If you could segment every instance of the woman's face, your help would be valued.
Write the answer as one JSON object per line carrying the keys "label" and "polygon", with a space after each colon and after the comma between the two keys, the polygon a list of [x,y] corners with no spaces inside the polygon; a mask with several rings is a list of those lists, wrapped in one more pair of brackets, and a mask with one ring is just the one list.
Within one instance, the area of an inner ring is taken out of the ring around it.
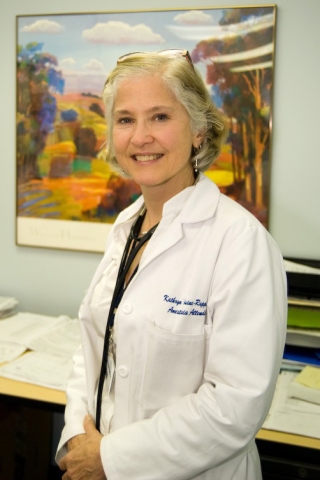
{"label": "woman's face", "polygon": [[168,196],[172,196],[188,186],[194,183],[194,175],[190,160],[192,146],[198,148],[201,142],[200,135],[192,134],[189,116],[185,108],[168,90],[159,77],[152,75],[147,75],[142,78],[132,78],[121,82],[116,95],[113,113],[113,140],[114,152],[118,162],[126,174],[133,178],[141,187],[143,193],[165,187]]}

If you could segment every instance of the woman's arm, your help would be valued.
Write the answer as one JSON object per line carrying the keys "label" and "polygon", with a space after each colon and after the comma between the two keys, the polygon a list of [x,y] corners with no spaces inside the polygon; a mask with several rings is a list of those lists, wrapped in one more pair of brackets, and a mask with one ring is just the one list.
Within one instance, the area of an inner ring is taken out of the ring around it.
{"label": "woman's arm", "polygon": [[57,464],[65,454],[68,452],[69,448],[73,448],[73,444],[85,437],[79,437],[77,441],[76,438],[80,435],[85,435],[83,424],[83,420],[88,413],[86,397],[86,377],[84,363],[83,351],[82,346],[79,346],[73,357],[73,369],[69,378],[67,389],[67,403],[65,411],[65,424],[59,444],[56,456]]}

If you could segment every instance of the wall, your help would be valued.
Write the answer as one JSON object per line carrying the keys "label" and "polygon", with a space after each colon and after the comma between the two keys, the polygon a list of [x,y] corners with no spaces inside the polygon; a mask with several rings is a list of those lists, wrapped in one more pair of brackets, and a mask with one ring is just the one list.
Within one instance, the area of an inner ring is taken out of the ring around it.
{"label": "wall", "polygon": [[[273,139],[271,180],[270,231],[278,243],[284,255],[320,260],[320,223],[319,219],[320,193],[319,183],[320,175],[319,152],[316,147],[319,129],[320,96],[318,92],[320,81],[320,69],[318,61],[320,4],[319,0],[278,0],[275,79],[273,121]],[[7,2],[0,0],[0,63],[1,67],[0,84],[1,107],[0,128],[1,157],[0,162],[0,295],[15,296],[20,302],[20,310],[56,315],[64,313],[76,317],[79,303],[100,258],[99,254],[84,253],[23,247],[15,245],[15,21],[15,15],[30,14],[88,12],[141,9],[198,8],[196,0],[142,0],[113,2],[100,0],[93,0],[89,3],[78,0],[57,0],[53,2],[46,0],[14,0]],[[257,1],[245,0],[220,0],[217,4],[202,0],[201,7],[256,5]]]}

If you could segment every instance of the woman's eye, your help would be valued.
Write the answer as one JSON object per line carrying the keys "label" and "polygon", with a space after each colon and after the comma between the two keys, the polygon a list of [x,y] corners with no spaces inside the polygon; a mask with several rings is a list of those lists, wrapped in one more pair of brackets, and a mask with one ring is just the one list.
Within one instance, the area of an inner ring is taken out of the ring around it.
{"label": "woman's eye", "polygon": [[166,114],[157,114],[155,118],[158,121],[164,121],[168,119],[168,115]]}
{"label": "woman's eye", "polygon": [[125,118],[119,118],[117,122],[117,123],[122,124],[126,124],[131,123],[132,119],[127,117],[123,117]]}

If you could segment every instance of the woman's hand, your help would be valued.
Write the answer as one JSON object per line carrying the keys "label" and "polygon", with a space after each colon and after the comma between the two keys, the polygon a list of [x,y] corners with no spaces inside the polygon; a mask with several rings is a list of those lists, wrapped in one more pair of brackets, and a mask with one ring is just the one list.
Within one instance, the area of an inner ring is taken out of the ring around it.
{"label": "woman's hand", "polygon": [[100,444],[102,436],[95,427],[92,417],[88,415],[84,420],[84,428],[86,433],[72,438],[68,443],[68,452],[62,459],[59,464],[60,469],[65,472],[61,480],[106,480],[100,456]]}
{"label": "woman's hand", "polygon": [[86,439],[87,435],[85,434],[79,434],[72,438],[67,442],[67,446],[68,452],[69,452],[78,446]]}

